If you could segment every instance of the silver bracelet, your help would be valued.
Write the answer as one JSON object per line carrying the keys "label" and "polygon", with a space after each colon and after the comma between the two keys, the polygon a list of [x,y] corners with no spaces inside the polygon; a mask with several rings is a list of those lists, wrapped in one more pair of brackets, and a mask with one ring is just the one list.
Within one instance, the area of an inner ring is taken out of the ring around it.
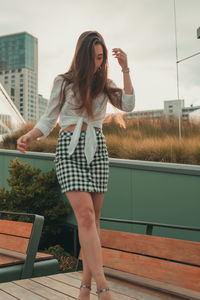
{"label": "silver bracelet", "polygon": [[124,69],[123,67],[121,71],[124,73],[129,73],[130,71],[129,67],[124,67]]}

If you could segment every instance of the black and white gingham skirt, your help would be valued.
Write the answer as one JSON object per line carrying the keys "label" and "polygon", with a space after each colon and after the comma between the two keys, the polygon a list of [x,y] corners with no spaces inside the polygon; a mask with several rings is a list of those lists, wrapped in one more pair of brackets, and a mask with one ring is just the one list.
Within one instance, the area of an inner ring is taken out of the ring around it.
{"label": "black and white gingham skirt", "polygon": [[61,131],[60,134],[56,151],[55,161],[57,178],[60,185],[62,193],[69,191],[79,191],[96,192],[103,193],[107,191],[108,180],[109,176],[109,164],[108,153],[105,141],[105,138],[101,129],[95,130],[96,134],[97,142],[97,149],[92,162],[88,165],[84,151],[86,131],[81,131],[79,141],[75,150],[73,154],[69,157],[68,151],[68,147],[70,143],[73,131]]}

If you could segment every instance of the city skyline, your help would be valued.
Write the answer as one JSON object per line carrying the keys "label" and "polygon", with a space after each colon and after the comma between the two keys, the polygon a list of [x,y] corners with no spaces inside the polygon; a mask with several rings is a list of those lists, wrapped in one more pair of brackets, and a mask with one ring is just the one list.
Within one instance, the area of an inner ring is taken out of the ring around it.
{"label": "city skyline", "polygon": [[[38,87],[38,93],[49,99],[54,77],[58,74],[67,71],[71,62],[78,36],[85,30],[97,30],[103,35],[109,52],[109,77],[113,79],[119,87],[122,87],[122,71],[111,54],[112,47],[120,47],[127,53],[136,95],[136,105],[135,110],[158,109],[163,107],[163,101],[177,99],[176,78],[176,66],[173,9],[173,0],[148,0],[104,1],[100,2],[88,0],[81,2],[71,3],[71,1],[61,0],[56,1],[51,0],[40,2],[36,0],[34,4],[23,0],[16,1],[9,0],[1,6],[0,18],[0,36],[26,31],[38,39],[39,76]],[[199,51],[200,43],[196,36],[196,31],[200,24],[198,15],[200,4],[199,0],[176,0],[177,14],[178,55],[180,59]],[[199,55],[185,62],[180,64],[180,99],[184,99],[186,106],[200,104],[199,65]]]}

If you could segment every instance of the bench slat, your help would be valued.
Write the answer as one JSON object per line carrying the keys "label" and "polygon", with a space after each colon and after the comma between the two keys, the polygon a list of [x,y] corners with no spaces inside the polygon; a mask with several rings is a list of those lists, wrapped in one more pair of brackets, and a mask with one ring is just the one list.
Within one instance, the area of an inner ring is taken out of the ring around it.
{"label": "bench slat", "polygon": [[18,236],[29,238],[31,234],[33,224],[31,223],[22,222],[12,221],[4,220],[0,220],[0,233],[1,233]]}
{"label": "bench slat", "polygon": [[200,268],[182,264],[144,256],[108,249],[103,249],[102,253],[103,257],[103,266],[126,272],[140,276],[149,278],[163,282],[169,283],[178,286],[194,290],[200,292]]}
{"label": "bench slat", "polygon": [[29,239],[19,237],[4,235],[5,234],[0,234],[0,247],[5,249],[22,253],[24,253],[25,255],[29,241]]}
{"label": "bench slat", "polygon": [[[0,254],[0,267],[4,267],[12,265],[24,263],[24,262],[26,258],[25,254],[24,257],[22,255],[21,257],[17,255],[15,257],[14,255],[12,256],[4,254]],[[35,261],[40,261],[48,259],[52,259],[53,257],[53,255],[39,252],[38,251],[36,257]]]}
{"label": "bench slat", "polygon": [[167,238],[155,236],[151,236],[140,234],[121,232],[114,231],[110,230],[101,229],[101,242],[102,246],[127,251],[138,253],[146,255],[158,257],[176,261],[184,262],[200,266],[200,243],[196,242],[174,239]]}

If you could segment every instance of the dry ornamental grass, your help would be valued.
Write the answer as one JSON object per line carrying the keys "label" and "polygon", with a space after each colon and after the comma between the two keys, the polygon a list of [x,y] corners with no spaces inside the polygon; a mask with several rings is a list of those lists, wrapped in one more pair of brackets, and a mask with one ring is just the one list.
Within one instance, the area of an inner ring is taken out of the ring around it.
{"label": "dry ornamental grass", "polygon": [[[200,164],[200,124],[194,124],[188,121],[182,122],[182,137],[179,141],[178,128],[178,121],[170,122],[164,119],[154,121],[145,119],[138,119],[126,120],[119,116],[113,115],[109,115],[103,125],[103,130],[106,140],[109,157],[138,160],[166,162],[190,164]],[[47,138],[36,141],[29,147],[28,151],[55,153],[60,127],[57,125]],[[26,124],[25,126],[15,133],[4,138],[1,148],[16,149],[16,144],[17,138],[32,128],[35,124]],[[121,126],[117,121],[121,121]]]}

